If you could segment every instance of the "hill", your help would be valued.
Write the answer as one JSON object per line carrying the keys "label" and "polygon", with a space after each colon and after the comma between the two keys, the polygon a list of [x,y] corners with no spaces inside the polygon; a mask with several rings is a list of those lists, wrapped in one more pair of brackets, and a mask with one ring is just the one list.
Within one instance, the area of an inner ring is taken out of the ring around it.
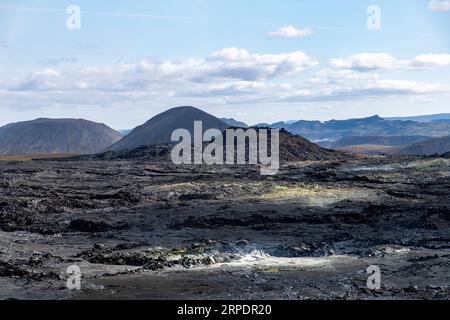
{"label": "hill", "polygon": [[444,154],[450,151],[450,136],[445,136],[447,137],[443,137],[431,139],[421,142],[393,149],[388,152],[389,154],[402,155],[433,155],[440,154],[438,155]]}
{"label": "hill", "polygon": [[320,160],[324,161],[331,160],[341,160],[349,157],[350,156],[342,152],[324,148],[300,136],[292,134],[283,129],[280,132],[280,161],[285,162],[305,161],[309,160],[311,161]]}
{"label": "hill", "polygon": [[34,120],[9,124],[0,128],[0,154],[43,154],[60,153],[83,154],[99,152],[119,140],[122,136],[117,132],[104,124],[97,123],[81,119],[55,119],[41,118]]}
{"label": "hill", "polygon": [[223,121],[203,111],[193,107],[176,107],[159,114],[152,118],[142,125],[134,129],[121,140],[109,147],[104,151],[117,151],[125,149],[134,149],[142,146],[149,145],[166,144],[171,142],[171,134],[177,129],[187,129],[193,137],[194,127],[194,121],[202,121],[204,131],[211,128],[215,128],[224,131],[229,125]]}
{"label": "hill", "polygon": [[[279,153],[281,162],[311,161],[318,160],[340,160],[350,158],[350,155],[342,152],[326,149],[319,146],[299,136],[294,135],[285,130],[280,130],[280,146]],[[171,161],[170,158],[173,144],[155,144],[153,145],[147,145],[132,149],[124,149],[116,151],[109,151],[93,155],[81,156],[72,158],[69,160],[96,160],[103,161],[122,160],[163,161]],[[246,149],[248,153],[248,143]],[[263,128],[258,128],[258,130]]]}

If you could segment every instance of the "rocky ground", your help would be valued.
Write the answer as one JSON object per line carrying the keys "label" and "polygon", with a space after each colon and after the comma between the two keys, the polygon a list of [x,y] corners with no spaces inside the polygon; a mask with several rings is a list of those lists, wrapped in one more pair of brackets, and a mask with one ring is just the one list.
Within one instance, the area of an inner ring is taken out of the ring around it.
{"label": "rocky ground", "polygon": [[[260,176],[258,168],[245,166],[229,167],[175,166],[171,164],[142,161],[52,161],[0,162],[0,298],[9,299],[251,299],[450,299],[450,159],[405,157],[298,162],[283,165],[278,176]],[[66,267],[77,264],[82,273],[81,290],[68,290]],[[367,289],[367,269],[372,264],[381,268],[381,290]]]}

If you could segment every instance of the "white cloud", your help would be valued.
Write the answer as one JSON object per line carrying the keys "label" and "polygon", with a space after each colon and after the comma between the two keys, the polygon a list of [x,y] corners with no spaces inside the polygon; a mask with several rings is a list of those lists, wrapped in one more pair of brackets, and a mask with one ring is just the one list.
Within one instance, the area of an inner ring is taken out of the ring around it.
{"label": "white cloud", "polygon": [[233,97],[231,96],[257,95],[262,98],[266,95],[270,93],[276,93],[280,95],[284,92],[288,92],[292,87],[292,85],[286,84],[276,84],[265,82],[237,81],[233,82],[229,82],[209,85],[201,88],[192,88],[185,90],[185,94],[188,95],[201,97],[214,96],[222,96]]}
{"label": "white cloud", "polygon": [[419,69],[436,68],[450,66],[450,54],[432,54],[420,55],[410,60],[406,60],[398,59],[387,53],[360,53],[362,54],[353,55],[346,58],[336,58],[330,60],[330,64],[333,68],[354,70],[362,72],[375,71],[381,71]]}
{"label": "white cloud", "polygon": [[434,0],[429,2],[429,9],[433,11],[450,11],[450,0]]}
{"label": "white cloud", "polygon": [[284,90],[285,86],[271,83],[281,78],[298,75],[308,68],[316,66],[318,63],[315,59],[300,51],[277,54],[255,54],[241,48],[226,48],[215,52],[202,59],[190,59],[179,61],[160,61],[149,59],[142,60],[135,63],[121,63],[105,67],[91,67],[78,70],[74,67],[70,69],[65,67],[63,72],[56,67],[30,73],[24,76],[8,79],[0,83],[0,100],[8,105],[24,106],[28,105],[38,108],[49,104],[68,105],[80,104],[85,105],[117,105],[169,99],[198,98],[226,98],[228,102],[235,96],[244,96],[248,99],[257,99],[256,95],[261,93],[261,100],[269,93]]}
{"label": "white cloud", "polygon": [[352,100],[363,99],[377,99],[389,97],[407,97],[416,96],[427,97],[435,94],[450,93],[450,87],[440,84],[432,84],[406,80],[380,80],[376,80],[363,82],[359,81],[348,82],[332,86],[328,85],[319,87],[313,92],[306,94],[302,91],[299,95],[294,93],[285,97],[283,101],[290,102],[303,102],[326,101]]}
{"label": "white cloud", "polygon": [[307,68],[316,66],[319,62],[300,51],[290,53],[274,54],[253,54],[244,49],[234,48],[227,48],[213,53],[205,59],[190,59],[179,62],[167,61],[143,60],[134,64],[123,64],[102,68],[87,68],[72,73],[54,74],[50,71],[38,72],[33,73],[13,83],[11,89],[16,91],[39,90],[58,90],[70,87],[77,87],[76,83],[82,83],[82,88],[92,88],[103,91],[136,91],[167,86],[206,84],[226,82],[231,80],[251,82],[268,80],[284,76],[296,75],[302,72]]}
{"label": "white cloud", "polygon": [[303,71],[307,68],[316,66],[319,62],[300,51],[290,53],[276,54],[250,54],[246,49],[230,48],[226,48],[214,53],[201,64],[204,69],[208,70],[206,76],[230,78],[234,78],[244,80],[260,80],[279,76],[299,73]]}
{"label": "white cloud", "polygon": [[315,32],[309,28],[302,28],[300,29],[293,26],[285,26],[278,29],[279,30],[273,32],[269,32],[268,35],[273,37],[288,38],[296,38],[307,37],[313,34]]}
{"label": "white cloud", "polygon": [[76,105],[89,106],[121,107],[147,104],[150,100],[153,104],[171,105],[199,102],[203,104],[245,104],[271,102],[289,102],[369,99],[394,96],[403,97],[428,97],[450,92],[449,86],[411,81],[381,79],[379,74],[372,71],[438,67],[450,65],[449,55],[437,55],[433,54],[421,55],[409,60],[399,60],[387,54],[363,54],[352,56],[346,59],[336,59],[331,61],[332,68],[320,70],[305,80],[299,77],[291,77],[301,74],[308,68],[318,65],[318,61],[302,52],[296,52],[276,54],[256,54],[240,48],[226,48],[215,52],[202,59],[188,59],[181,61],[160,61],[148,59],[132,63],[121,63],[107,67],[93,67],[81,69],[54,68],[33,72],[25,76],[8,79],[0,78],[0,101],[3,105],[18,108],[42,108],[50,104],[63,107]]}
{"label": "white cloud", "polygon": [[313,84],[320,84],[324,85],[335,84],[343,83],[349,81],[364,81],[377,80],[379,77],[379,75],[375,73],[368,73],[370,72],[364,73],[356,72],[352,70],[344,69],[339,69],[335,70],[331,69],[323,69],[315,74],[315,75],[309,78],[308,81]]}
{"label": "white cloud", "polygon": [[385,90],[389,91],[393,93],[397,92],[402,93],[423,94],[432,93],[436,93],[447,90],[448,92],[448,88],[441,84],[433,84],[427,83],[408,80],[376,80],[373,84],[369,84],[368,88],[371,89],[381,90]]}
{"label": "white cloud", "polygon": [[361,71],[368,71],[388,69],[393,69],[398,68],[400,64],[404,64],[406,62],[401,62],[396,59],[390,55],[386,53],[363,53],[355,55],[342,59],[331,59],[330,64],[332,67],[344,69],[355,69]]}
{"label": "white cloud", "polygon": [[415,57],[411,64],[414,66],[419,67],[426,67],[424,68],[436,67],[434,68],[441,67],[450,66],[450,54],[426,54],[424,55],[420,55]]}
{"label": "white cloud", "polygon": [[50,69],[46,69],[46,70],[34,72],[28,75],[23,79],[18,82],[15,86],[15,90],[20,91],[43,91],[58,90],[62,88],[62,84],[60,78],[60,73],[56,70]]}

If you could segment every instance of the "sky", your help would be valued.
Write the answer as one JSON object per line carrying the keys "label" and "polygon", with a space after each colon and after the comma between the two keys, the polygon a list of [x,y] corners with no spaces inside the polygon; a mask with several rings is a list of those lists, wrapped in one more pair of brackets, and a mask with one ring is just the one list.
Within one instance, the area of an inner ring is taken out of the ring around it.
{"label": "sky", "polygon": [[42,1],[0,0],[0,125],[43,117],[56,118],[81,118],[104,123],[116,129],[134,128],[160,112],[176,106],[196,106],[219,117],[234,118],[252,124],[296,119],[323,120],[365,117],[377,114],[381,116],[405,116],[450,112],[450,0],[303,0],[139,0],[129,1],[107,0],[53,0]]}

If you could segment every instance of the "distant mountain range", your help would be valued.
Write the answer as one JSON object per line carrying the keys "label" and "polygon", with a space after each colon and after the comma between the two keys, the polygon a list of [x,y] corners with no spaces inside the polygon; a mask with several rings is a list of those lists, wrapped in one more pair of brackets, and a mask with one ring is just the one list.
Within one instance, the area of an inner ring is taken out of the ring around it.
{"label": "distant mountain range", "polygon": [[318,121],[308,121],[304,120],[281,122],[270,124],[260,124],[256,126],[282,128],[316,142],[323,147],[336,149],[348,152],[372,154],[393,154],[416,155],[427,155],[440,154],[450,151],[450,147],[447,142],[450,135],[450,114],[437,114],[414,117],[382,118],[376,115],[371,117],[344,120]]}
{"label": "distant mountain range", "polygon": [[450,152],[450,135],[445,137],[435,138],[401,147],[393,148],[384,152],[388,154],[403,155],[439,155]]}
{"label": "distant mountain range", "polygon": [[450,136],[434,138],[423,136],[390,136],[362,137],[348,137],[333,142],[325,141],[319,143],[321,146],[351,153],[370,154],[399,155],[439,155],[450,152]]}
{"label": "distant mountain range", "polygon": [[[170,158],[171,143],[170,136],[175,129],[184,128],[191,132],[193,137],[194,121],[202,121],[203,125],[203,130],[214,128],[223,131],[234,124],[240,124],[236,127],[243,127],[242,123],[233,121],[226,122],[196,108],[192,107],[178,107],[166,111],[154,117],[142,125],[132,131],[118,142],[108,148],[103,153],[73,158],[80,160],[153,160],[164,161]],[[341,152],[327,149],[315,144],[300,136],[296,136],[285,130],[280,130],[280,148],[279,152],[281,161],[324,160],[334,160],[347,158],[350,156]]]}
{"label": "distant mountain range", "polygon": [[[23,154],[66,153],[87,154],[108,151],[130,150],[150,145],[161,145],[171,143],[171,135],[174,130],[182,128],[186,129],[193,135],[195,121],[202,121],[203,131],[214,128],[222,131],[229,127],[239,127],[248,128],[247,124],[231,118],[218,118],[194,107],[177,107],[159,114],[132,130],[122,130],[118,132],[103,124],[80,119],[40,119],[9,124],[0,128],[0,154]],[[441,119],[450,114],[435,115],[404,118],[396,118],[384,119],[378,116],[344,120],[319,121],[293,120],[271,124],[260,124],[254,127],[269,127],[283,129],[297,137],[294,144],[290,138],[285,141],[290,145],[286,153],[299,157],[294,148],[305,151],[312,150],[311,158],[319,158],[327,152],[324,148],[341,150],[349,152],[377,154],[442,154],[450,151],[450,119]],[[316,141],[320,146],[313,143],[307,146],[308,140]]]}
{"label": "distant mountain range", "polygon": [[202,121],[203,131],[213,128],[223,131],[230,126],[223,121],[197,108],[187,106],[185,107],[179,107],[170,109],[152,118],[142,125],[134,129],[119,141],[109,147],[104,151],[116,151],[126,149],[132,149],[147,145],[166,144],[171,142],[171,136],[173,131],[177,129],[187,129],[193,138],[194,126],[194,121]]}
{"label": "distant mountain range", "polygon": [[[386,120],[378,116],[372,116],[372,117],[343,120],[333,120],[324,122],[300,120],[294,123],[279,122],[268,126],[275,128],[284,128],[292,133],[300,135],[312,141],[321,141],[325,140],[334,141],[344,138],[359,136],[420,136],[437,137],[450,135],[450,123],[423,122],[395,120]],[[263,124],[260,126],[267,126],[267,124]]]}
{"label": "distant mountain range", "polygon": [[[341,160],[354,157],[342,152],[323,148],[299,136],[296,136],[284,130],[280,130],[279,137],[279,159],[281,163],[289,162],[323,160]],[[123,160],[127,161],[131,160],[148,161],[169,161],[173,144],[150,144],[131,149],[127,148],[90,155],[76,156],[67,160],[85,161],[89,160],[100,161]]]}
{"label": "distant mountain range", "polygon": [[0,154],[32,154],[55,153],[72,153],[83,154],[99,152],[114,143],[121,139],[121,135],[116,131],[103,124],[80,119],[53,119],[42,118],[34,120],[9,124],[0,128]]}
{"label": "distant mountain range", "polygon": [[444,122],[449,122],[450,120],[450,113],[440,113],[442,114],[424,115],[419,116],[403,117],[388,117],[383,119],[390,120],[413,121],[420,122],[437,122],[435,123]]}

